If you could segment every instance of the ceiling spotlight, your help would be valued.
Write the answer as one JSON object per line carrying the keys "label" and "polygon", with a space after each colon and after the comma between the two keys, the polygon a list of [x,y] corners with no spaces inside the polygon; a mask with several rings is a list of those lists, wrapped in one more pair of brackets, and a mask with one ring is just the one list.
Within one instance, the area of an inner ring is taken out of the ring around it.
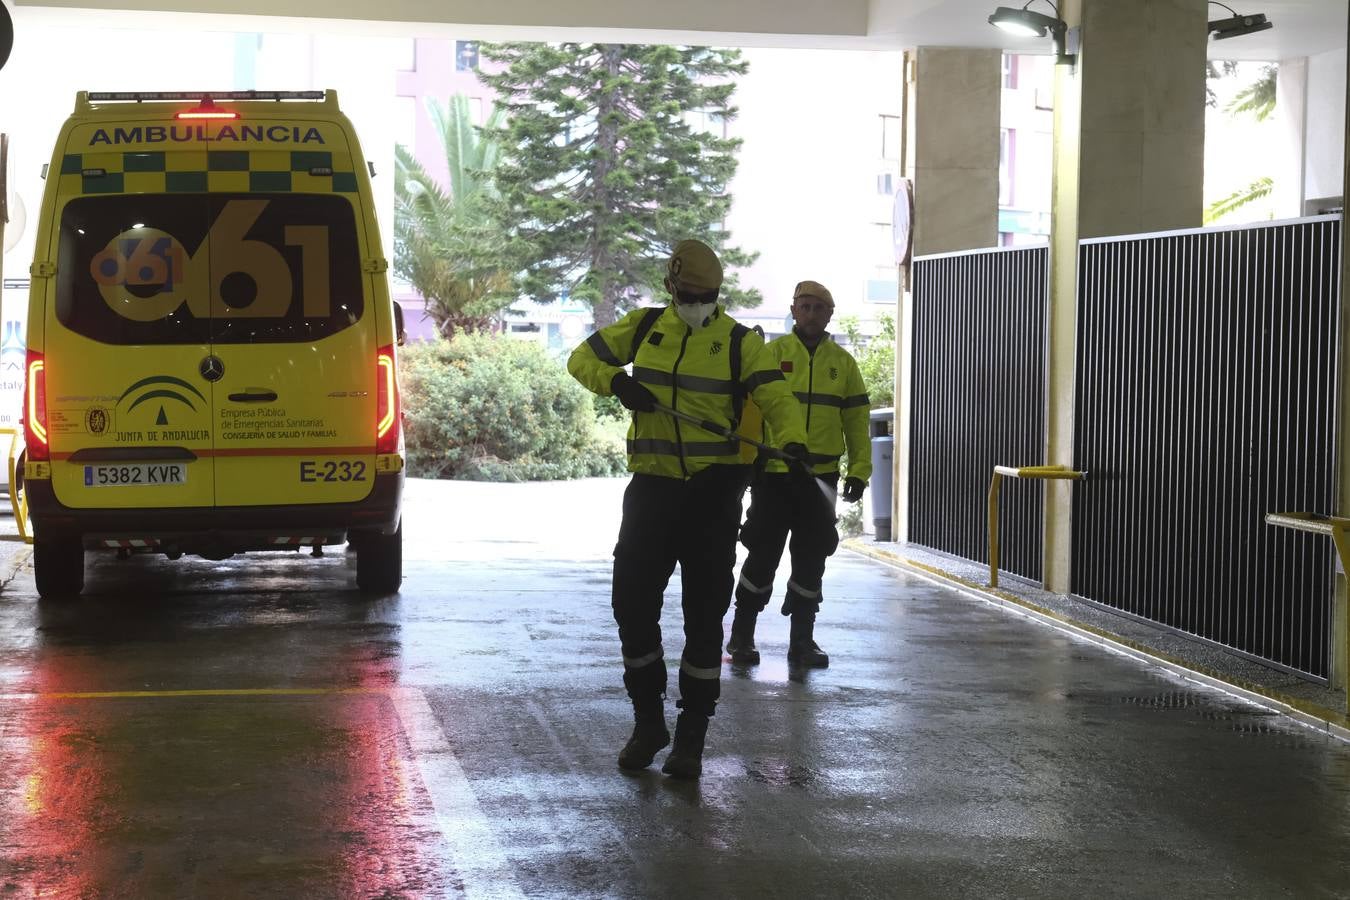
{"label": "ceiling spotlight", "polygon": [[1052,38],[1057,64],[1073,65],[1076,61],[1076,54],[1066,52],[1066,38],[1069,30],[1066,23],[1059,17],[1058,9],[1051,0],[1042,0],[1054,10],[1055,16],[1050,16],[1027,9],[1036,0],[1029,0],[1021,8],[999,7],[988,18],[988,22],[1011,34],[1029,37],[1045,37],[1048,33]]}
{"label": "ceiling spotlight", "polygon": [[1222,40],[1246,35],[1270,29],[1274,26],[1264,14],[1239,15],[1230,7],[1215,0],[1208,0],[1214,5],[1218,5],[1233,15],[1229,18],[1209,21],[1207,26],[1209,34],[1216,40]]}

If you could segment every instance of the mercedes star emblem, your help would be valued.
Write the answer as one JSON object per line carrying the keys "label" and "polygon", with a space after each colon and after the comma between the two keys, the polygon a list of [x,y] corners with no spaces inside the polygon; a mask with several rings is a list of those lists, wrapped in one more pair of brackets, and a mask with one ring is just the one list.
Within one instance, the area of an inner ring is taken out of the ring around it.
{"label": "mercedes star emblem", "polygon": [[224,369],[222,361],[218,357],[212,356],[207,356],[201,362],[199,366],[199,371],[202,377],[209,382],[217,382],[223,375]]}

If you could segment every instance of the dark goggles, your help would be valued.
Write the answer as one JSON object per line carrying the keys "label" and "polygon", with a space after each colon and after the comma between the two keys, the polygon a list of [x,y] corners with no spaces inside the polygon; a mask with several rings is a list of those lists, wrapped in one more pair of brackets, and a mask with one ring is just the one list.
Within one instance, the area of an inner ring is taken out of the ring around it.
{"label": "dark goggles", "polygon": [[716,302],[719,296],[720,289],[714,289],[702,291],[695,291],[675,286],[674,291],[674,298],[676,303],[682,305],[704,304]]}

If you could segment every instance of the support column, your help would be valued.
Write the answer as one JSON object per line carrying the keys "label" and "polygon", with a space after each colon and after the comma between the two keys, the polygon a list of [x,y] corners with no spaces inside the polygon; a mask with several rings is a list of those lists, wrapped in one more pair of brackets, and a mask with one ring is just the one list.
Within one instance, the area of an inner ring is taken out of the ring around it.
{"label": "support column", "polygon": [[1273,114],[1277,128],[1282,136],[1282,145],[1274,175],[1273,206],[1276,219],[1295,218],[1303,215],[1306,176],[1308,65],[1307,58],[1280,60],[1276,83],[1276,104]]}
{"label": "support column", "polygon": [[[1046,463],[1074,467],[1077,263],[1079,239],[1201,226],[1203,213],[1204,89],[1207,6],[1205,0],[1062,0],[1059,9],[1068,26],[1080,28],[1077,65],[1055,67],[1055,146],[1046,363],[1047,369]],[[1046,493],[1043,569],[1046,589],[1063,594],[1071,590],[1072,482],[1051,482]]]}
{"label": "support column", "polygon": [[[996,246],[998,231],[999,132],[1001,109],[1001,51],[988,49],[922,47],[906,54],[903,116],[906,138],[901,172],[914,184],[913,251],[914,256]],[[908,479],[912,316],[907,269],[900,274],[902,289],[896,318],[897,334],[892,510],[893,532],[900,543],[908,540]]]}
{"label": "support column", "polygon": [[997,245],[1000,105],[1001,97],[1001,54],[1000,50],[920,47],[911,57],[914,61],[913,103],[909,111],[913,117],[912,174],[915,189],[914,254],[919,255],[992,247]]}
{"label": "support column", "polygon": [[[1346,401],[1346,392],[1350,385],[1350,354],[1347,350],[1350,333],[1350,230],[1343,218],[1341,251],[1342,269],[1339,315],[1340,351],[1337,395],[1342,399],[1337,408],[1338,492],[1336,514],[1350,517],[1350,405]],[[1330,683],[1345,692],[1346,710],[1350,713],[1350,616],[1346,613],[1350,605],[1350,590],[1347,585],[1347,573],[1339,570],[1334,577],[1333,605],[1331,618]],[[1348,53],[1346,89],[1346,137],[1343,167],[1342,196],[1350,195],[1350,55]]]}
{"label": "support column", "polygon": [[1205,0],[1077,0],[1081,11],[1081,49],[1078,68],[1080,91],[1079,139],[1081,146],[1080,236],[1086,238],[1197,227],[1203,225],[1204,134],[1207,21]]}

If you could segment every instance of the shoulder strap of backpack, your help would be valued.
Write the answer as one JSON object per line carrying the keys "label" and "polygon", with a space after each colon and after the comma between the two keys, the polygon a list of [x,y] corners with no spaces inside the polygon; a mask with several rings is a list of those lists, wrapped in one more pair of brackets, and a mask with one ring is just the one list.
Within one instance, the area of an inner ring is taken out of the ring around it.
{"label": "shoulder strap of backpack", "polygon": [[642,343],[664,311],[664,307],[651,307],[645,311],[635,330],[627,363],[633,362]]}
{"label": "shoulder strap of backpack", "polygon": [[737,323],[731,331],[730,360],[732,387],[733,416],[730,427],[733,431],[738,428],[743,411],[746,394],[741,380],[742,360],[742,343],[745,336],[750,330],[747,326]]}

